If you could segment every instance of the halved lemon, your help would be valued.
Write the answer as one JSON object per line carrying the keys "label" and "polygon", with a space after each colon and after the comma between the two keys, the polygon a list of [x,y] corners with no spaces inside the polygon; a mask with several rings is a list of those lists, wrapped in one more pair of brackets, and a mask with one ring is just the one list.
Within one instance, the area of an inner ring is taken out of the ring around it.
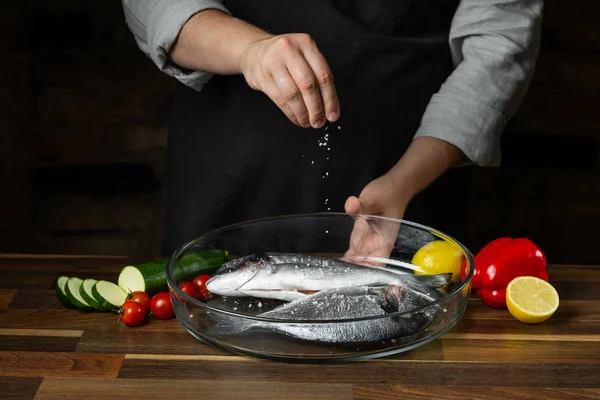
{"label": "halved lemon", "polygon": [[506,299],[507,307],[511,315],[520,321],[526,323],[539,323],[545,321],[553,315],[559,306],[559,296],[555,288],[548,282],[539,278],[530,276],[522,276],[513,279],[507,286],[506,295]]}

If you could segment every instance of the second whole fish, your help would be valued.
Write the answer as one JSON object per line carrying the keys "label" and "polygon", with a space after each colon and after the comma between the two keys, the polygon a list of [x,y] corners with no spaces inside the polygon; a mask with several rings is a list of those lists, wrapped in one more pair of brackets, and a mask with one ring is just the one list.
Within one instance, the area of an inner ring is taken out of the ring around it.
{"label": "second whole fish", "polygon": [[[427,327],[440,309],[437,305],[415,312],[402,314],[398,316],[388,316],[389,313],[406,311],[426,305],[442,296],[437,292],[431,297],[404,287],[391,285],[382,287],[368,287],[364,286],[327,289],[284,304],[272,310],[258,315],[260,317],[283,321],[245,320],[236,319],[229,321],[226,317],[211,328],[214,334],[237,334],[256,329],[278,332],[299,339],[315,342],[342,343],[362,343],[406,337],[414,334]],[[353,319],[375,316],[378,318],[353,321],[345,321],[335,322],[335,320]]]}

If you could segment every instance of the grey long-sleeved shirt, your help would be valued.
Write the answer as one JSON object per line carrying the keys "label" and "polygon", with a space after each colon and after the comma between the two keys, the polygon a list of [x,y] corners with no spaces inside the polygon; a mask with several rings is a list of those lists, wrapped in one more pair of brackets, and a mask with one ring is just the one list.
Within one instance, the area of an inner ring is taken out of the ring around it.
{"label": "grey long-sleeved shirt", "polygon": [[[482,166],[498,166],[501,160],[500,137],[507,122],[516,112],[524,96],[531,79],[539,50],[541,22],[543,11],[543,0],[461,0],[453,19],[450,34],[449,43],[455,68],[438,92],[433,95],[425,111],[415,137],[427,136],[440,139],[459,147],[472,163]],[[127,23],[141,49],[162,71],[199,92],[213,74],[203,71],[184,71],[168,61],[167,54],[183,26],[192,15],[206,9],[216,9],[231,14],[219,0],[122,0]]]}

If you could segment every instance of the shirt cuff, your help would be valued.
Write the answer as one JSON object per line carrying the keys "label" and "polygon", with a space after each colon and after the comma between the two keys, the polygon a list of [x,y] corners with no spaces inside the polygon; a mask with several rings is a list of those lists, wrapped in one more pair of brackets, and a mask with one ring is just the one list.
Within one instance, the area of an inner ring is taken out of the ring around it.
{"label": "shirt cuff", "polygon": [[160,70],[169,75],[175,78],[187,86],[198,91],[209,81],[213,74],[205,71],[189,71],[174,64],[169,61],[167,55],[171,47],[177,38],[182,28],[192,16],[199,12],[209,9],[215,9],[232,15],[224,6],[221,1],[215,0],[194,0],[192,1],[184,1],[174,2],[164,1],[159,3],[154,9],[148,20],[148,33],[149,53],[150,57]]}
{"label": "shirt cuff", "polygon": [[501,134],[508,120],[504,115],[471,97],[466,96],[462,93],[455,93],[450,88],[433,96],[422,118],[421,124],[414,137],[432,137],[442,140],[455,146],[461,150],[470,161],[461,165],[474,164],[491,167],[500,165],[501,159],[501,151],[500,140]]}

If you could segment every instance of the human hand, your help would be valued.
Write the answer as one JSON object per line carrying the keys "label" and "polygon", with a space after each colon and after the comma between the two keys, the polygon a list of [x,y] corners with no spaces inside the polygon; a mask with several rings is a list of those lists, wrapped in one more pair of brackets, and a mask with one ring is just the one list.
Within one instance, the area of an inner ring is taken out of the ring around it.
{"label": "human hand", "polygon": [[310,36],[306,34],[286,34],[259,40],[250,44],[244,52],[240,60],[240,67],[247,82],[251,88],[264,92],[282,111],[297,126],[319,128],[323,126],[328,119],[331,123],[339,118],[340,108],[331,70],[326,60]]}
{"label": "human hand", "polygon": [[[414,139],[405,153],[394,167],[386,174],[372,181],[363,189],[358,198],[352,196],[347,199],[345,206],[346,212],[350,214],[363,214],[384,216],[398,219],[402,218],[408,204],[416,194],[420,192],[444,172],[466,158],[461,150],[447,142],[432,137],[420,137]],[[356,220],[351,236],[349,248],[343,258],[362,257],[389,257],[393,248],[399,229],[398,223],[394,221],[382,220],[366,220],[360,218]]]}
{"label": "human hand", "polygon": [[[348,249],[343,258],[349,261],[369,263],[369,259],[377,261],[376,257],[389,258],[395,243],[399,228],[398,222],[394,220],[382,219],[367,219],[360,217],[355,220]],[[403,217],[409,198],[403,190],[402,186],[397,184],[392,178],[390,174],[386,174],[372,181],[363,189],[358,198],[350,195],[345,204],[345,211],[349,214],[378,215],[378,216],[399,219]]]}

